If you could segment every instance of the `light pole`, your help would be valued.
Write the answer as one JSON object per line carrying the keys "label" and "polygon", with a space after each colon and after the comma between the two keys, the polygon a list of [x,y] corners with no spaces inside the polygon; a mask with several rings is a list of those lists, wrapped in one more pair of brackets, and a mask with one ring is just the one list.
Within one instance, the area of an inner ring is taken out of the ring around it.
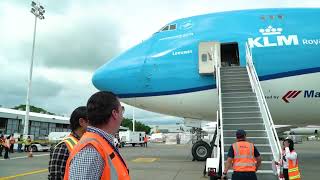
{"label": "light pole", "polygon": [[132,119],[133,123],[133,132],[135,132],[135,108],[133,106],[133,121]]}
{"label": "light pole", "polygon": [[43,6],[41,6],[38,2],[38,4],[33,1],[32,0],[31,7],[31,13],[35,15],[34,31],[33,36],[33,43],[32,48],[31,61],[29,75],[27,91],[26,108],[26,112],[24,125],[24,129],[23,134],[26,135],[28,134],[29,125],[29,121],[30,101],[30,94],[32,79],[33,64],[34,54],[35,43],[36,33],[37,18],[41,19],[40,20],[44,19],[44,15],[45,11]]}

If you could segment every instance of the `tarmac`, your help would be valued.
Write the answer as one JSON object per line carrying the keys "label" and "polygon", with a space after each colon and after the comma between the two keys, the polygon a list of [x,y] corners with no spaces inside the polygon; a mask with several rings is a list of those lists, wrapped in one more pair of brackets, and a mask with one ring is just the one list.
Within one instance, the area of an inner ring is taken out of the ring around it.
{"label": "tarmac", "polygon": [[[157,144],[149,143],[148,148],[140,147],[126,147],[119,149],[127,162],[130,170],[131,179],[136,180],[201,180],[208,179],[208,177],[203,177],[203,171],[205,162],[192,161],[191,150],[191,145],[173,145]],[[10,160],[4,160],[1,156],[0,161],[0,180],[16,179],[19,180],[41,180],[48,179],[48,171],[47,171],[49,156],[49,152],[38,152],[33,154],[34,158],[28,158],[26,153],[16,153],[10,154]],[[306,141],[301,144],[296,144],[296,150],[298,154],[302,178],[308,180],[319,179],[317,173],[320,169],[319,161],[320,159],[320,141]]]}

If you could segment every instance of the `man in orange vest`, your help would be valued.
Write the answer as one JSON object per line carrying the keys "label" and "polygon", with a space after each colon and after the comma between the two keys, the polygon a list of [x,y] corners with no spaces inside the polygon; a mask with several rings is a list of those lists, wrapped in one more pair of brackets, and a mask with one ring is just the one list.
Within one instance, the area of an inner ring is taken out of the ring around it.
{"label": "man in orange vest", "polygon": [[284,176],[286,180],[299,180],[301,179],[300,174],[299,167],[298,163],[297,154],[294,149],[294,144],[293,140],[289,139],[287,139],[284,141],[285,153],[285,157],[287,161],[288,165],[287,173],[284,168]]}
{"label": "man in orange vest", "polygon": [[129,171],[127,166],[117,147],[114,144],[114,136],[118,131],[123,118],[124,109],[121,105],[116,95],[111,92],[100,91],[94,94],[90,97],[87,103],[87,109],[89,124],[86,132],[71,153],[67,163],[64,179],[76,180],[94,180],[98,179],[105,180],[130,180]]}
{"label": "man in orange vest", "polygon": [[237,142],[232,144],[230,148],[228,153],[228,157],[226,162],[224,171],[222,176],[221,179],[225,178],[229,169],[233,168],[232,180],[257,180],[256,172],[261,164],[261,159],[260,154],[256,147],[251,143],[247,141],[246,140],[246,132],[243,130],[237,130],[236,133]]}
{"label": "man in orange vest", "polygon": [[15,141],[14,134],[11,134],[10,139],[10,149],[9,147],[10,151],[8,152],[13,153],[14,153],[14,147]]}
{"label": "man in orange vest", "polygon": [[74,147],[78,142],[78,141],[85,132],[88,124],[87,115],[87,110],[85,106],[83,106],[76,108],[72,113],[70,119],[70,128],[72,131],[69,135],[56,145],[52,151],[50,152],[49,169],[48,167],[49,172],[48,179],[51,180],[62,180],[64,177],[64,175],[66,163],[70,153]]}
{"label": "man in orange vest", "polygon": [[12,136],[8,136],[5,140],[4,146],[5,150],[4,159],[9,159],[9,155],[10,147],[11,143],[10,145],[10,137]]}

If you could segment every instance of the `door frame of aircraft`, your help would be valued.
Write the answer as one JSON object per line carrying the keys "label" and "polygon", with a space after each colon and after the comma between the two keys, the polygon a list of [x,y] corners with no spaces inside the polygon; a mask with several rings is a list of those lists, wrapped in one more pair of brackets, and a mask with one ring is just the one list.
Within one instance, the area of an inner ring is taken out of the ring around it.
{"label": "door frame of aircraft", "polygon": [[238,43],[236,42],[228,42],[226,43],[221,43],[220,47],[221,53],[221,66],[240,66],[239,51]]}

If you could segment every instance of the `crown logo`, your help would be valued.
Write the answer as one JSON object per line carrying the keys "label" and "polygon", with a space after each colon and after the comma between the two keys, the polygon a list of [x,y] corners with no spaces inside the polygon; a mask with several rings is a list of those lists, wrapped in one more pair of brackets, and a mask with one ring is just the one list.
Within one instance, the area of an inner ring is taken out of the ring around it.
{"label": "crown logo", "polygon": [[265,29],[259,29],[259,32],[263,34],[264,35],[273,35],[282,34],[280,33],[284,30],[281,28],[273,28],[272,26],[269,26]]}

